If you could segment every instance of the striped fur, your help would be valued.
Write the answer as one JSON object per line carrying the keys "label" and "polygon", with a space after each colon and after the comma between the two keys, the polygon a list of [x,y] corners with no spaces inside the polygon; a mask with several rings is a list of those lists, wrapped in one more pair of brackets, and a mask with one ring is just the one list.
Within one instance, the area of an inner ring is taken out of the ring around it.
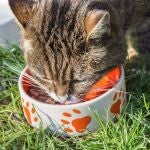
{"label": "striped fur", "polygon": [[[60,96],[73,94],[77,96],[84,94],[90,87],[96,81],[109,69],[114,66],[119,65],[124,63],[126,54],[126,47],[125,38],[126,32],[130,29],[137,28],[142,23],[146,24],[149,19],[150,4],[148,0],[36,0],[38,1],[30,0],[9,0],[9,4],[15,15],[21,27],[23,38],[23,42],[26,62],[38,81],[42,83],[50,92],[54,92]],[[101,11],[104,15],[93,28],[90,34],[87,33],[85,27],[86,18],[91,16],[90,14],[96,15],[95,11]],[[141,29],[138,33],[143,37],[149,37],[149,25],[147,30],[143,25]],[[51,83],[47,82],[51,80]]]}

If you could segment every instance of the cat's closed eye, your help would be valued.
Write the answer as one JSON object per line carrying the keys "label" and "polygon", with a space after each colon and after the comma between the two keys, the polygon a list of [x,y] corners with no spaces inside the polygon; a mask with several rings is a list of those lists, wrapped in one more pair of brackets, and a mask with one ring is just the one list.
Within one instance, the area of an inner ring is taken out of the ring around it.
{"label": "cat's closed eye", "polygon": [[77,79],[73,79],[72,81],[71,79],[71,84],[77,84],[85,81],[85,79],[81,80]]}

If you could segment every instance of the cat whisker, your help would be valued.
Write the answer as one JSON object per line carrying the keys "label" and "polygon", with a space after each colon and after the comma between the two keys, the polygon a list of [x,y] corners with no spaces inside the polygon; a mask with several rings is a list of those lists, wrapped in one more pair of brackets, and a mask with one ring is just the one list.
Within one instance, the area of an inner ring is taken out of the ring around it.
{"label": "cat whisker", "polygon": [[26,78],[31,80],[32,81],[41,88],[45,90],[47,93],[47,89],[44,87],[43,86],[39,81],[35,79],[31,76],[26,73],[25,73],[22,75]]}
{"label": "cat whisker", "polygon": [[28,83],[21,84],[24,86],[28,86],[28,85],[32,87],[39,88],[41,88],[37,85],[36,85]]}
{"label": "cat whisker", "polygon": [[30,81],[24,80],[22,80],[23,82],[22,86],[23,85],[28,85],[33,87],[42,88],[40,86]]}

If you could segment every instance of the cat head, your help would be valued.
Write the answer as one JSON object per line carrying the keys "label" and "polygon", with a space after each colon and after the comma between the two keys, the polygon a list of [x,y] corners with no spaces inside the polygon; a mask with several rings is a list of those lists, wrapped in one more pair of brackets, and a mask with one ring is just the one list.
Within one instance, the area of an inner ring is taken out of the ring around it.
{"label": "cat head", "polygon": [[86,93],[86,92],[91,86],[94,83],[107,71],[114,66],[121,65],[125,59],[124,36],[117,12],[113,8],[112,4],[104,0],[33,0],[9,0],[10,6],[16,17],[21,30],[23,39],[22,43],[26,62],[34,77],[42,86],[46,88],[48,92],[56,95],[62,101],[72,94],[78,97]]}

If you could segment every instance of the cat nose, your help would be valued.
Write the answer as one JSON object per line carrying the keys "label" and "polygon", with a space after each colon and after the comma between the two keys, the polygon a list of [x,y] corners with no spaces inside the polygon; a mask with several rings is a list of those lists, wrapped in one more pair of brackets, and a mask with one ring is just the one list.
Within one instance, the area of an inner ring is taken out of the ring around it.
{"label": "cat nose", "polygon": [[65,97],[63,96],[68,95],[68,89],[65,87],[61,87],[63,88],[57,88],[56,91],[56,95],[60,97]]}
{"label": "cat nose", "polygon": [[65,97],[63,96],[68,95],[69,89],[68,88],[70,87],[66,86],[60,86],[58,87],[57,85],[56,90],[56,92],[57,96],[61,97]]}
{"label": "cat nose", "polygon": [[69,95],[69,87],[70,83],[68,82],[63,83],[58,81],[57,80],[55,87],[55,92],[58,98],[62,101],[64,101],[68,99]]}
{"label": "cat nose", "polygon": [[63,103],[68,99],[68,95],[61,96],[57,95],[55,94],[57,93],[52,92],[48,94],[50,95],[49,96],[54,99],[54,100],[58,102]]}

